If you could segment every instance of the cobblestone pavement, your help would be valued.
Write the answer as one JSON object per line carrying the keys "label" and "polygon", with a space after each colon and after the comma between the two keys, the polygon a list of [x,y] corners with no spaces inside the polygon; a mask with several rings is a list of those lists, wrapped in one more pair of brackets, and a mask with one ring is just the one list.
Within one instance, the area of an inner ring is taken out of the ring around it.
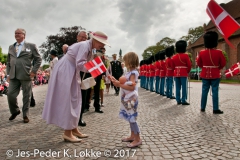
{"label": "cobblestone pavement", "polygon": [[[113,95],[113,88],[111,91],[104,99],[105,107],[102,108],[104,114],[95,113],[92,105],[90,111],[84,114],[84,120],[88,125],[85,127],[79,127],[82,132],[90,135],[83,142],[75,144],[64,142],[62,138],[63,130],[53,125],[47,125],[41,117],[47,86],[46,85],[35,87],[33,90],[37,105],[33,108],[30,108],[30,121],[27,125],[22,122],[22,113],[11,123],[8,119],[10,116],[6,96],[0,98],[0,142],[0,160],[5,159],[105,159],[143,159],[147,160],[156,159],[181,159],[185,160],[192,159],[240,159],[240,85],[234,85],[220,84],[220,108],[224,111],[224,115],[216,115],[212,114],[212,101],[209,94],[206,113],[200,113],[201,83],[191,83],[190,86],[190,100],[191,105],[187,106],[177,105],[175,100],[171,100],[143,89],[139,88],[139,112],[138,123],[140,127],[143,145],[137,148],[132,149],[126,148],[127,142],[121,142],[121,138],[128,136],[130,127],[128,123],[118,118],[120,99]],[[22,106],[21,95],[17,98],[21,107]],[[17,155],[20,150],[21,155]]]}

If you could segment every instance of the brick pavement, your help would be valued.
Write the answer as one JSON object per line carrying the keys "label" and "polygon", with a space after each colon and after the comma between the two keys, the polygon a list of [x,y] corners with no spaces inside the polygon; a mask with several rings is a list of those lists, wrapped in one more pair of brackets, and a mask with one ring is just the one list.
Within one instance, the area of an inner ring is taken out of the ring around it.
{"label": "brick pavement", "polygon": [[[140,127],[143,144],[142,146],[131,150],[126,147],[126,143],[121,143],[121,138],[129,135],[129,124],[118,118],[119,103],[120,103],[119,97],[113,96],[113,88],[109,95],[105,95],[105,107],[102,108],[104,114],[95,113],[93,106],[90,107],[90,111],[84,114],[84,119],[87,123],[87,127],[79,127],[82,132],[91,136],[80,143],[75,144],[64,142],[61,136],[63,133],[62,129],[53,125],[47,125],[41,117],[47,85],[39,86],[33,89],[37,105],[30,109],[30,123],[26,124],[22,123],[22,113],[16,119],[11,122],[8,119],[10,115],[7,103],[6,96],[0,98],[0,139],[1,143],[0,148],[0,160],[5,159],[104,159],[144,159],[148,160],[155,159],[181,159],[185,160],[192,159],[240,159],[240,98],[240,85],[234,85],[220,84],[220,108],[224,111],[224,115],[212,115],[212,103],[211,96],[208,97],[208,105],[207,103],[206,113],[200,113],[201,83],[191,83],[190,106],[186,106],[176,105],[176,101],[167,99],[163,97],[140,88],[139,93],[140,100],[139,105],[139,114],[138,123]],[[104,150],[106,154],[111,150],[111,157],[104,156]],[[86,154],[86,150],[89,152],[93,150],[95,154]],[[17,157],[18,150],[22,151],[22,155]],[[12,158],[6,155],[7,150],[9,154],[13,153]],[[100,157],[96,157],[97,151],[101,152]],[[21,94],[18,100],[21,107]],[[51,152],[52,157],[48,157]],[[41,155],[37,152],[42,151]],[[43,153],[47,154],[44,157]],[[30,153],[33,154],[28,157]]]}

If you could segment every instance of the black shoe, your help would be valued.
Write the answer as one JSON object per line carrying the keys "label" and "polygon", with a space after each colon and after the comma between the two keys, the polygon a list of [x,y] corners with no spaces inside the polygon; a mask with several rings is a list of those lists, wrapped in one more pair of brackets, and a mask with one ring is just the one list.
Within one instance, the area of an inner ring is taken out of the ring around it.
{"label": "black shoe", "polygon": [[101,110],[95,110],[95,112],[100,113],[105,113]]}
{"label": "black shoe", "polygon": [[166,96],[166,94],[161,95],[164,96]]}
{"label": "black shoe", "polygon": [[182,105],[191,105],[187,102],[183,102]]}
{"label": "black shoe", "polygon": [[36,99],[31,98],[30,105],[30,107],[34,107],[36,105],[35,100]]}
{"label": "black shoe", "polygon": [[173,96],[171,97],[169,98],[171,99],[177,99]]}
{"label": "black shoe", "polygon": [[79,120],[78,126],[86,126],[86,123],[85,122],[81,120],[80,122]]}
{"label": "black shoe", "polygon": [[34,107],[36,104],[35,103],[31,103],[30,106],[30,107]]}
{"label": "black shoe", "polygon": [[182,103],[181,102],[177,102],[177,105],[181,105]]}
{"label": "black shoe", "polygon": [[223,111],[219,110],[213,110],[213,114],[223,114]]}
{"label": "black shoe", "polygon": [[12,114],[10,118],[8,119],[10,120],[14,120],[17,116],[18,115],[22,112],[18,111],[16,113]]}
{"label": "black shoe", "polygon": [[201,112],[205,112],[205,109],[201,109]]}
{"label": "black shoe", "polygon": [[84,109],[83,113],[85,113],[89,111],[89,109]]}
{"label": "black shoe", "polygon": [[118,93],[113,94],[116,96],[118,96]]}

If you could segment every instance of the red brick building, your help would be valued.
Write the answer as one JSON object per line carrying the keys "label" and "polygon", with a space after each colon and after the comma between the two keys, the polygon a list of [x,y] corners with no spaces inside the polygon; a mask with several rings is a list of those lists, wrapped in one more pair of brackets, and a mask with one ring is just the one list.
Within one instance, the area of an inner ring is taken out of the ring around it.
{"label": "red brick building", "polygon": [[[238,30],[232,35],[228,38],[231,43],[236,47],[236,50],[229,47],[227,43],[225,41],[223,37],[219,34],[219,39],[217,48],[222,50],[226,52],[228,56],[229,60],[222,72],[224,72],[224,70],[229,68],[234,64],[237,62],[240,62],[240,30]],[[220,4],[239,24],[240,22],[240,0],[233,0],[225,4]],[[187,48],[188,52],[192,53],[193,59],[195,60],[196,57],[198,52],[203,49],[204,49],[204,44],[203,35],[197,39],[193,44],[190,43]],[[216,31],[219,33],[216,28],[214,24],[213,24],[211,20],[207,25],[205,23],[204,25],[204,29],[205,31],[209,31],[211,30]],[[194,60],[193,62],[193,68],[197,67]]]}

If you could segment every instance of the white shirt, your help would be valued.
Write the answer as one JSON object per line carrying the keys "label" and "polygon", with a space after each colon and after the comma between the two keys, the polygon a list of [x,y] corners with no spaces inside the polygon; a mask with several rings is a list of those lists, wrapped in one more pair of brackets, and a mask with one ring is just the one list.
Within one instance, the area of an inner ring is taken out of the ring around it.
{"label": "white shirt", "polygon": [[45,69],[50,72],[50,76],[51,76],[53,69],[55,65],[58,61],[58,57],[55,57],[50,63],[50,64],[49,68]]}
{"label": "white shirt", "polygon": [[124,76],[127,72],[127,68],[125,67],[123,67],[123,74]]}

